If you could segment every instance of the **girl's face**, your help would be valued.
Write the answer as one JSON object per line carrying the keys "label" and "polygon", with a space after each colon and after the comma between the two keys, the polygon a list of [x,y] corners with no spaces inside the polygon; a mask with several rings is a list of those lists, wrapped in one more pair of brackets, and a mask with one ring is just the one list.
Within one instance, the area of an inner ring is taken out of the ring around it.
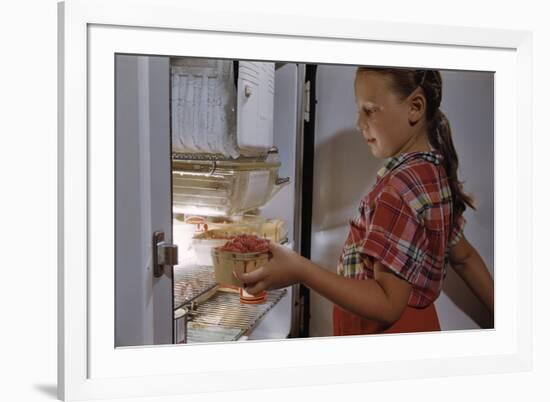
{"label": "girl's face", "polygon": [[399,99],[390,86],[390,76],[373,71],[360,71],[356,74],[355,85],[355,98],[358,112],[356,126],[367,142],[374,156],[378,158],[388,158],[403,152],[418,148],[418,127],[411,123],[410,118],[415,115],[408,98],[403,101]]}

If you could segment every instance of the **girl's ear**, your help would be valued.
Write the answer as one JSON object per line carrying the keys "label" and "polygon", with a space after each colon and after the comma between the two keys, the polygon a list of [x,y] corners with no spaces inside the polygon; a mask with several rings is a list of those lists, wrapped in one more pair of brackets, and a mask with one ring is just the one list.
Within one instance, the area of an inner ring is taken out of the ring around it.
{"label": "girl's ear", "polygon": [[419,122],[426,111],[427,104],[425,96],[423,92],[420,88],[417,88],[409,95],[408,100],[408,117],[409,123],[413,126]]}

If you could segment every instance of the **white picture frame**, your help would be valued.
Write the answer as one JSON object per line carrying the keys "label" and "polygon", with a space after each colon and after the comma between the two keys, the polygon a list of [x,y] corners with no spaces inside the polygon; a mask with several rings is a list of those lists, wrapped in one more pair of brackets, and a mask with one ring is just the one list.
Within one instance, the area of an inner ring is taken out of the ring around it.
{"label": "white picture frame", "polygon": [[[129,2],[114,0],[70,0],[59,4],[59,202],[59,311],[58,390],[60,399],[69,400],[176,395],[186,393],[360,382],[371,380],[413,378],[483,373],[499,373],[529,370],[532,366],[531,293],[532,264],[531,161],[532,36],[530,32],[378,22],[281,16],[273,14],[213,13],[199,3],[190,8],[178,0],[131,2],[132,12],[128,13]],[[113,107],[114,54],[118,52],[140,54],[177,55],[348,64],[371,64],[495,71],[495,323],[495,329],[416,334],[246,342],[185,347],[169,346],[114,349],[111,285],[107,277],[113,268],[108,235],[90,246],[89,211],[95,209],[94,224],[111,229],[115,205],[100,201],[112,187],[113,165],[104,157],[114,136]],[[103,285],[91,286],[91,278],[104,279],[96,275],[106,275]],[[251,362],[238,356],[263,356]],[[223,353],[224,361],[211,362]],[[99,291],[107,297],[93,297]],[[99,269],[96,261],[107,263]],[[416,348],[406,347],[414,341]]]}

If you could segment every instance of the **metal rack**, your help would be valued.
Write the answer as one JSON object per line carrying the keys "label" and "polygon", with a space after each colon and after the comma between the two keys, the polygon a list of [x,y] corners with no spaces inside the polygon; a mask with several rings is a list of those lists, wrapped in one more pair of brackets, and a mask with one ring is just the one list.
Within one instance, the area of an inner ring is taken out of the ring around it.
{"label": "metal rack", "polygon": [[215,279],[213,267],[196,265],[183,265],[174,267],[174,309],[177,309],[193,301],[212,289],[217,286],[216,280]]}
{"label": "metal rack", "polygon": [[267,300],[261,304],[241,304],[239,293],[229,290],[218,290],[212,267],[194,265],[174,266],[174,310],[184,307],[191,313],[185,317],[187,321],[186,335],[187,343],[214,342],[236,341],[243,336],[247,335],[258,325],[261,320],[286,294],[286,290],[276,290],[268,292]]}
{"label": "metal rack", "polygon": [[280,301],[285,294],[287,290],[275,290],[268,292],[267,300],[261,304],[242,304],[238,293],[219,291],[211,298],[197,308],[195,317],[188,324],[188,343],[220,341],[232,341],[237,340],[244,335],[248,335],[265,315],[270,310]]}

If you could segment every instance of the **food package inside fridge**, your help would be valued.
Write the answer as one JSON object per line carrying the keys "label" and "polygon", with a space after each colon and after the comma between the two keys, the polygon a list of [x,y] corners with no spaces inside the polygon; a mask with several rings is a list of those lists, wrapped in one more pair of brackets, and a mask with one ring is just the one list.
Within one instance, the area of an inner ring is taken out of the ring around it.
{"label": "food package inside fridge", "polygon": [[263,223],[260,232],[260,236],[275,242],[280,243],[288,239],[288,230],[287,225],[285,221],[280,219],[266,219]]}
{"label": "food package inside fridge", "polygon": [[264,205],[282,188],[288,183],[288,179],[282,179],[278,177],[280,162],[262,160],[258,159],[225,161],[191,160],[179,160],[173,159],[172,164],[173,207],[175,213],[192,214],[211,216],[226,216],[243,215],[248,211],[256,209]]}

